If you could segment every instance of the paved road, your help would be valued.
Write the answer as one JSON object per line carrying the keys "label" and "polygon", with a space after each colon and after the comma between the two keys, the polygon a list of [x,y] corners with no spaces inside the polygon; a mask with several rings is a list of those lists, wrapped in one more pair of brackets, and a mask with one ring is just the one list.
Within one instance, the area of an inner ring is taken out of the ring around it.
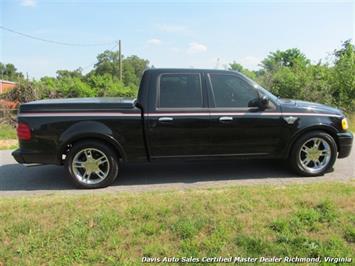
{"label": "paved road", "polygon": [[255,160],[188,162],[172,162],[145,164],[131,164],[122,169],[120,178],[111,186],[105,189],[93,190],[78,190],[73,187],[70,180],[65,174],[63,167],[57,166],[40,166],[28,168],[18,164],[12,159],[11,151],[0,151],[0,196],[13,195],[50,194],[54,192],[69,193],[90,193],[132,191],[163,190],[177,188],[181,189],[199,187],[211,187],[231,185],[266,184],[277,184],[282,185],[292,183],[301,183],[331,180],[347,181],[355,178],[355,152],[354,148],[351,156],[345,159],[337,160],[333,171],[321,177],[305,178],[298,177],[288,170],[285,162],[273,160]]}

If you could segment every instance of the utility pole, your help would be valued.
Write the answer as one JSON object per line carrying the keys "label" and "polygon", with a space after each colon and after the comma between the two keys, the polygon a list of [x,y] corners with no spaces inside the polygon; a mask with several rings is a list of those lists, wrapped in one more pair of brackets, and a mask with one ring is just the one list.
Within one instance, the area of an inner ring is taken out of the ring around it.
{"label": "utility pole", "polygon": [[122,49],[121,45],[121,41],[120,39],[118,43],[119,47],[119,80],[122,81],[122,52],[121,48]]}

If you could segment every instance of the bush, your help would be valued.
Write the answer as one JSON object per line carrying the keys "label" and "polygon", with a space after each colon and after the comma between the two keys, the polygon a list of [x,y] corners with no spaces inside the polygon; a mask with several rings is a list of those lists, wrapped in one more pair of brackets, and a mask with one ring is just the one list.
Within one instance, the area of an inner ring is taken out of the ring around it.
{"label": "bush", "polygon": [[112,76],[108,75],[100,75],[102,76],[95,75],[91,75],[87,80],[88,83],[95,91],[96,96],[101,97],[109,96],[110,97],[132,97],[136,96],[137,92],[137,88],[131,87],[127,87],[120,81],[116,79],[113,79]]}

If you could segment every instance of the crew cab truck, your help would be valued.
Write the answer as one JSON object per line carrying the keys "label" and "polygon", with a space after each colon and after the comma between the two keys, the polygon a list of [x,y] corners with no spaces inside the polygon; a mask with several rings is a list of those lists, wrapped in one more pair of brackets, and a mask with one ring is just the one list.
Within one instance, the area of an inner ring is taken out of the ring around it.
{"label": "crew cab truck", "polygon": [[96,188],[108,186],[116,179],[124,162],[139,161],[151,161],[161,159],[183,159],[260,158],[272,158],[287,159],[295,172],[303,176],[314,176],[321,175],[330,170],[337,158],[344,158],[350,154],[353,136],[348,130],[347,119],[340,110],[316,103],[278,98],[242,74],[232,71],[192,69],[149,69],[144,72],[137,99],[111,98],[83,98],[43,100],[22,104],[19,109],[17,130],[20,148],[12,153],[17,162],[25,164],[35,163],[64,165],[75,184],[80,188]]}

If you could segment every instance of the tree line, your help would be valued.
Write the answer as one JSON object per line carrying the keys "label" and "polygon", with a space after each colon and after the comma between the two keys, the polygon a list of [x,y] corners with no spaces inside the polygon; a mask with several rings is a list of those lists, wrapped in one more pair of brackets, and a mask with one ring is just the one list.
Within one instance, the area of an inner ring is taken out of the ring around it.
{"label": "tree line", "polygon": [[137,93],[141,75],[149,66],[149,61],[134,55],[123,58],[122,64],[123,79],[119,81],[119,69],[118,52],[107,50],[97,56],[97,61],[94,65],[92,70],[88,74],[83,74],[83,69],[79,68],[75,70],[58,70],[55,77],[44,76],[38,80],[33,79],[29,80],[25,79],[23,74],[17,71],[14,65],[10,64],[5,65],[0,62],[0,74],[4,80],[16,81],[18,87],[0,96],[0,97],[7,100],[22,102],[26,102],[39,99],[52,98],[90,97],[111,97],[116,96],[135,97]]}
{"label": "tree line", "polygon": [[229,69],[238,71],[255,80],[261,85],[279,97],[286,98],[300,99],[310,101],[314,101],[335,106],[349,113],[355,111],[355,47],[350,40],[344,42],[340,48],[333,51],[330,59],[326,62],[320,61],[314,65],[299,49],[294,48],[280,51],[271,52],[261,63],[261,69],[257,71],[251,71],[236,62],[229,64]]}
{"label": "tree line", "polygon": [[[260,64],[260,69],[256,71],[249,70],[235,61],[227,65],[227,69],[238,71],[255,80],[261,85],[276,95],[285,98],[293,98],[324,103],[338,107],[349,113],[355,111],[355,47],[350,40],[343,42],[341,47],[333,51],[330,59],[325,62],[320,61],[314,64],[297,48],[288,49],[283,51],[278,50],[270,53]],[[118,52],[107,50],[97,56],[97,62],[89,73],[83,75],[83,69],[79,68],[73,71],[67,70],[58,70],[55,77],[42,77],[41,79],[28,81],[12,64],[0,64],[0,71],[3,79],[12,80],[18,83],[17,88],[0,96],[1,98],[20,102],[25,102],[36,99],[51,98],[123,96],[128,97],[136,97],[141,76],[144,70],[150,67],[148,60],[133,56],[123,57],[123,80],[118,80],[119,67]]]}

